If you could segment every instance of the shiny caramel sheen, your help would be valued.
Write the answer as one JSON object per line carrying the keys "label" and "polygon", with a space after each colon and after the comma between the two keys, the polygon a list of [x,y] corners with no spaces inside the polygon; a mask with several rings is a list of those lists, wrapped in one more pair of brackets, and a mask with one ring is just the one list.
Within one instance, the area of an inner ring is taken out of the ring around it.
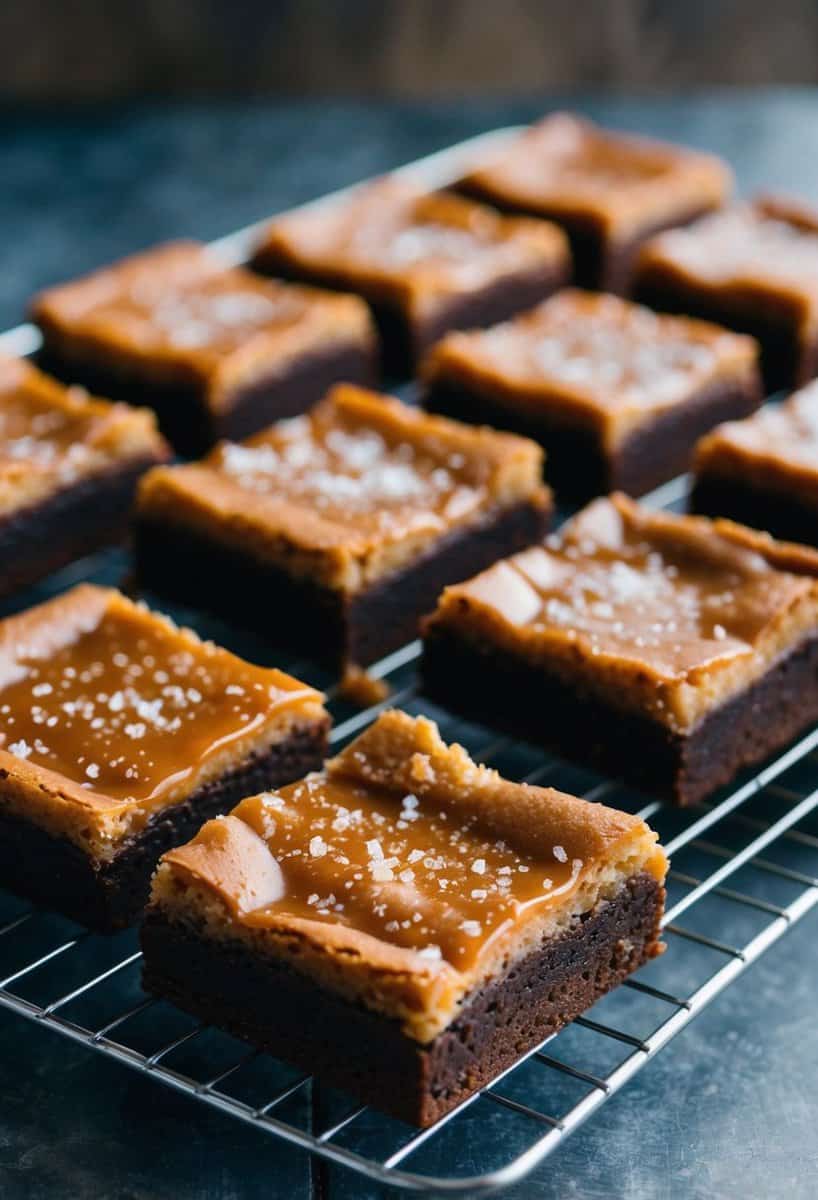
{"label": "shiny caramel sheen", "polygon": [[756,350],[751,339],[729,333],[713,325],[680,317],[664,316],[614,296],[566,289],[528,312],[487,330],[448,334],[431,355],[426,372],[433,381],[461,371],[476,372],[496,381],[497,386],[530,390],[533,404],[539,394],[544,404],[563,399],[594,411],[615,414],[635,410],[648,413],[687,399],[725,365],[752,371]]}
{"label": "shiny caramel sheen", "polygon": [[265,728],[275,718],[321,698],[314,690],[279,671],[255,666],[210,643],[205,643],[112,590],[83,585],[60,598],[0,623],[0,747],[29,766],[43,768],[87,789],[89,803],[131,802],[146,808],[158,806],[214,757]]}
{"label": "shiny caramel sheen", "polygon": [[348,929],[356,936],[412,951],[431,964],[442,962],[466,973],[502,938],[536,915],[565,904],[608,854],[628,856],[626,847],[641,844],[642,868],[663,877],[666,861],[643,821],[545,789],[510,784],[488,769],[475,766],[461,748],[444,746],[433,723],[390,711],[322,771],[277,791],[245,799],[229,816],[206,824],[190,844],[168,853],[163,861],[209,885],[245,927],[263,929]]}
{"label": "shiny caramel sheen", "polygon": [[775,569],[762,554],[764,543],[758,538],[754,547],[726,524],[643,509],[621,495],[594,502],[567,525],[557,537],[498,563],[469,581],[446,589],[438,614],[456,622],[461,604],[486,613],[532,645],[551,646],[573,644],[602,665],[615,660],[647,669],[655,680],[671,681],[695,678],[697,672],[753,657],[755,646],[782,612],[814,592],[813,580]]}

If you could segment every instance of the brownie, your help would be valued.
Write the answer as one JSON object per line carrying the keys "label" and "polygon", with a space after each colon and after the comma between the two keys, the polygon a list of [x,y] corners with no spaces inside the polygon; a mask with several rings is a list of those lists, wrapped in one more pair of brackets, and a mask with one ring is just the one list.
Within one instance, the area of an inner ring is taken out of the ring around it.
{"label": "brownie", "polygon": [[722,205],[731,190],[732,176],[726,164],[711,155],[641,137],[605,130],[573,114],[555,113],[526,129],[486,162],[478,164],[457,186],[460,192],[491,203],[506,212],[528,214],[555,220],[569,236],[574,264],[574,279],[580,286],[621,294],[629,291],[636,258],[645,239],[660,230],[682,225]]}
{"label": "brownie", "polygon": [[504,217],[490,209],[457,196],[425,192],[405,180],[389,177],[356,189],[349,197],[278,218],[265,233],[251,261],[259,271],[356,292],[370,303],[381,337],[384,369],[391,375],[410,375],[425,350],[450,329],[488,325],[536,303],[567,281],[570,273],[570,257],[565,237],[558,228],[544,221]]}
{"label": "brownie", "polygon": [[0,582],[0,598],[34,583],[63,566],[123,537],[138,479],[147,469],[164,461],[169,455],[151,412],[90,398],[81,388],[66,388],[24,360],[0,356],[0,560],[4,564]]}
{"label": "brownie", "polygon": [[720,421],[749,414],[760,405],[762,397],[755,342],[709,324],[680,317],[662,316],[614,296],[566,289],[528,312],[488,330],[449,334],[429,354],[423,368],[425,408],[467,421],[484,422],[533,437],[546,448],[549,481],[560,495],[580,501],[618,488],[638,496],[687,468],[696,440]]}
{"label": "brownie", "polygon": [[447,588],[425,628],[421,673],[423,693],[453,710],[506,729],[677,804],[693,804],[732,779],[741,768],[763,760],[818,720],[818,552],[780,542],[730,522],[651,511],[619,495],[593,502],[547,542],[501,562],[466,583]]}
{"label": "brownie", "polygon": [[818,211],[786,199],[764,198],[710,216],[685,229],[659,235],[643,247],[635,282],[637,298],[657,309],[701,317],[755,337],[760,344],[762,369],[769,392],[803,385],[818,374]]}
{"label": "brownie", "polygon": [[80,383],[118,399],[153,407],[163,430],[180,453],[196,456],[223,437],[242,438],[275,420],[304,412],[335,380],[373,381],[376,368],[376,343],[368,311],[360,299],[261,278],[243,267],[226,267],[214,252],[194,241],[164,244],[40,294],[31,305],[31,315],[44,337],[41,362],[67,382]]}
{"label": "brownie", "polygon": [[547,789],[515,784],[474,763],[460,746],[446,746],[432,721],[391,710],[319,772],[275,792],[247,799],[223,820],[206,824],[191,842],[166,854],[157,870],[142,932],[145,989],[407,1122],[427,1127],[559,1029],[662,948],[658,939],[667,862],[654,834],[640,818]]}
{"label": "brownie", "polygon": [[432,610],[441,588],[542,537],[551,516],[550,496],[542,484],[542,451],[534,443],[516,436],[467,426],[411,408],[397,400],[341,384],[311,414],[278,424],[242,444],[224,443],[203,463],[158,469],[147,476],[140,490],[135,533],[138,576],[153,589],[183,601],[207,606],[241,625],[250,625],[333,666],[366,666],[415,637],[420,616]]}
{"label": "brownie", "polygon": [[203,821],[225,811],[250,792],[288,782],[322,763],[329,724],[319,692],[281,672],[251,665],[109,589],[82,584],[55,599],[0,622],[3,671],[0,680],[0,872],[4,887],[104,933],[120,929],[138,917],[147,897],[151,873],[161,853],[191,836]]}
{"label": "brownie", "polygon": [[751,418],[721,425],[699,443],[696,451],[691,506],[693,511],[713,516],[723,516],[769,532],[779,538],[818,547],[818,383],[813,383],[790,396],[784,403],[768,406]]}

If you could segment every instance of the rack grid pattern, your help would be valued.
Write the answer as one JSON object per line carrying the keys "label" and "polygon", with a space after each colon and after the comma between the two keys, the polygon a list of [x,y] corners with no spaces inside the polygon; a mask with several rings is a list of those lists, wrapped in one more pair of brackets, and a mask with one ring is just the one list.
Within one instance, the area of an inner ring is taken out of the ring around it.
{"label": "rack grid pattern", "polygon": [[[446,740],[459,740],[476,757],[512,778],[547,784],[638,813],[652,822],[672,858],[664,931],[669,951],[430,1129],[419,1131],[386,1118],[274,1060],[142,993],[139,983],[140,959],[135,932],[102,938],[0,893],[0,1005],[138,1070],[269,1135],[384,1184],[426,1194],[480,1194],[519,1181],[612,1096],[705,1007],[818,902],[818,728],[810,732],[786,752],[704,804],[682,811],[651,801],[622,786],[447,714],[417,696],[414,667],[420,644],[413,643],[379,663],[372,673],[391,683],[389,700],[358,713],[328,686],[335,720],[332,742],[336,747],[364,728],[387,703],[435,717]],[[66,569],[24,602],[32,603],[81,579],[112,583],[124,573],[125,559],[114,550]],[[308,665],[247,641],[184,610],[172,609],[175,617],[237,648],[326,685]],[[431,185],[445,182],[474,148],[509,132],[502,130],[407,168]],[[482,1146],[490,1145],[496,1164],[480,1177],[468,1173],[468,1144],[479,1129]],[[647,498],[653,505],[674,508],[684,503],[686,480],[678,479]],[[27,326],[0,337],[3,349],[24,354],[36,348],[36,336]],[[228,257],[242,258],[253,229],[218,242]]]}

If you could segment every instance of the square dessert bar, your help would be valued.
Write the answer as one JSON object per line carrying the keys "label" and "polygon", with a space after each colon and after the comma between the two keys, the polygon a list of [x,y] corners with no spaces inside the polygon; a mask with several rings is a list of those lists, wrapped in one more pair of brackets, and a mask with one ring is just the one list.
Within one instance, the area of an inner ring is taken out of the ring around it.
{"label": "square dessert bar", "polygon": [[637,298],[657,309],[715,320],[726,327],[755,336],[761,345],[763,374],[769,391],[802,385],[818,374],[818,210],[785,200],[765,198],[709,216],[688,228],[659,235],[645,246],[639,261],[635,284]]}
{"label": "square dessert bar", "polygon": [[146,901],[151,873],[161,852],[189,838],[205,820],[231,808],[244,795],[294,779],[322,762],[329,724],[319,692],[278,671],[254,666],[137,605],[114,590],[81,585],[55,599],[0,622],[0,878],[2,886],[99,931],[110,932],[134,921]]}
{"label": "square dessert bar", "polygon": [[391,398],[340,384],[309,414],[274,426],[242,444],[225,443],[201,463],[158,469],[147,476],[139,495],[135,541],[138,573],[150,587],[267,631],[271,637],[334,665],[366,666],[416,636],[419,617],[433,609],[441,588],[542,537],[551,516],[550,494],[542,484],[542,451],[532,441],[431,416]]}
{"label": "square dessert bar", "polygon": [[694,462],[694,484],[691,501],[693,511],[713,516],[723,516],[766,531],[777,537],[818,547],[818,383],[813,383],[792,395],[783,404],[767,406],[751,418],[721,425],[699,443]]}
{"label": "square dessert bar", "polygon": [[594,502],[545,543],[499,563],[466,583],[448,588],[426,626],[422,672],[424,694],[458,711],[512,731],[680,805],[692,804],[730,780],[740,768],[762,760],[818,720],[818,554],[731,523],[647,510],[620,495]]}
{"label": "square dessert bar", "polygon": [[69,283],[46,290],[35,299],[30,311],[44,338],[42,360],[57,376],[119,399],[153,406],[163,429],[180,453],[197,455],[221,437],[245,437],[273,420],[298,414],[317,401],[330,384],[341,379],[370,383],[375,372],[375,338],[367,308],[357,297],[337,295],[264,279],[241,267],[227,268],[206,246],[193,242],[177,242],[156,247]]}
{"label": "square dessert bar", "polygon": [[206,824],[192,841],[162,857],[142,931],[145,987],[195,1015],[285,1059],[408,1123],[428,1126],[584,1010],[662,948],[659,937],[667,862],[654,834],[640,818],[548,789],[512,783],[472,761],[462,747],[445,745],[432,721],[389,711],[321,771],[278,791],[245,799],[229,816]]}
{"label": "square dessert bar", "polygon": [[728,166],[713,156],[648,139],[607,131],[575,115],[557,112],[527,129],[484,165],[479,165],[457,185],[459,190],[507,211],[546,217],[560,224],[570,238],[577,284],[620,294],[628,291],[636,255],[646,238],[659,230],[684,224],[722,205],[731,190],[732,178]]}
{"label": "square dessert bar", "polygon": [[30,585],[68,563],[123,537],[139,475],[168,457],[168,450],[156,427],[154,413],[90,398],[81,388],[65,388],[24,360],[0,357],[0,597]]}
{"label": "square dessert bar", "polygon": [[404,181],[389,177],[358,189],[347,199],[280,218],[271,225],[253,257],[253,265],[264,272],[355,291],[369,301],[381,334],[384,366],[390,374],[409,374],[425,350],[448,330],[491,324],[532,305],[568,281],[571,257],[562,231],[547,222],[499,216],[495,211],[454,195],[429,194]]}
{"label": "square dessert bar", "polygon": [[698,437],[722,420],[746,415],[759,407],[762,397],[755,342],[700,321],[659,315],[614,296],[566,289],[528,312],[488,330],[449,334],[430,352],[423,369],[426,408],[468,421],[483,422],[533,437],[546,448],[549,482],[562,494],[583,500],[618,488],[638,496],[686,468]]}

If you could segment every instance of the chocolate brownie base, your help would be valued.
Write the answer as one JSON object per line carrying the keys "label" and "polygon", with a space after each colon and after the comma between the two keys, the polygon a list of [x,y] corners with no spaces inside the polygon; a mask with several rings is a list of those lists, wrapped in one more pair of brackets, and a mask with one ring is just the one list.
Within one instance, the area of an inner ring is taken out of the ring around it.
{"label": "chocolate brownie base", "polygon": [[754,381],[712,384],[682,405],[671,408],[633,431],[611,455],[595,430],[568,423],[541,410],[536,412],[524,411],[479,391],[442,383],[430,387],[423,400],[425,409],[474,424],[486,424],[533,438],[545,447],[547,458],[546,467],[548,480],[560,496],[580,502],[618,489],[637,497],[687,469],[697,440],[721,422],[748,416],[760,406],[763,396]]}
{"label": "chocolate brownie base", "polygon": [[800,500],[796,483],[791,491],[762,487],[735,477],[724,476],[708,471],[696,477],[688,505],[691,512],[716,517],[724,517],[770,533],[777,539],[818,546],[818,508]]}
{"label": "chocolate brownie base", "polygon": [[784,389],[791,390],[808,382],[818,374],[818,338],[805,345],[799,335],[802,319],[797,309],[789,307],[784,297],[774,305],[749,296],[745,301],[739,295],[728,298],[710,297],[694,288],[687,288],[680,281],[664,279],[643,273],[636,283],[634,299],[660,312],[685,315],[714,322],[736,332],[751,335],[759,342],[761,350],[761,369],[767,393]]}
{"label": "chocolate brownie base", "polygon": [[[570,268],[566,267],[542,267],[499,280],[479,293],[452,299],[427,318],[412,321],[404,310],[394,304],[380,303],[367,296],[363,297],[369,304],[380,338],[382,372],[389,378],[402,378],[412,375],[421,358],[432,345],[450,330],[483,327],[499,322],[544,300],[570,280]],[[352,290],[348,282],[329,273],[294,268],[288,261],[274,259],[268,250],[251,263],[255,269],[280,278],[345,291]]]}
{"label": "chocolate brownie base", "polygon": [[[43,907],[57,911],[100,933],[113,933],[136,921],[148,898],[151,874],[161,853],[192,838],[205,821],[231,809],[246,796],[293,781],[321,765],[327,748],[328,721],[297,729],[287,740],[247,759],[228,773],[208,783],[182,802],[153,815],[143,830],[125,841],[110,861],[95,860],[66,838],[53,835],[35,824],[0,811],[0,879],[3,887]],[[5,772],[0,770],[0,792]]]}
{"label": "chocolate brownie base", "polygon": [[560,213],[547,213],[503,200],[473,181],[462,180],[452,189],[472,199],[489,204],[500,211],[510,215],[525,216],[551,220],[562,228],[569,241],[573,263],[572,281],[576,287],[625,295],[630,291],[636,262],[641,248],[647,239],[668,229],[688,225],[711,211],[710,206],[690,209],[673,219],[657,221],[641,230],[637,236],[621,242],[608,242],[598,222],[580,216],[567,217]]}
{"label": "chocolate brownie base", "polygon": [[487,644],[478,645],[449,629],[432,627],[427,632],[421,664],[422,693],[458,713],[522,737],[681,806],[692,805],[731,780],[741,768],[760,762],[818,720],[818,638],[808,639],[783,657],[753,684],[707,714],[689,733],[678,733],[646,715],[615,707],[578,685],[569,684],[542,666]]}
{"label": "chocolate brownie base", "polygon": [[376,382],[377,370],[374,352],[358,345],[337,343],[320,352],[304,355],[228,396],[218,411],[209,408],[203,389],[197,385],[168,387],[122,372],[76,360],[46,346],[35,358],[40,367],[68,383],[79,383],[95,394],[142,406],[149,405],[156,412],[161,430],[179,453],[191,457],[201,456],[220,439],[240,440],[277,420],[299,415],[318,402],[333,384],[340,381],[371,385]]}
{"label": "chocolate brownie base", "polygon": [[595,1002],[656,953],[665,890],[651,875],[641,874],[628,880],[614,899],[577,918],[570,932],[547,942],[466,998],[458,1018],[428,1045],[416,1043],[401,1031],[399,1023],[329,994],[282,963],[251,953],[242,941],[214,941],[193,925],[170,922],[160,910],[149,907],[141,933],[144,958],[143,988],[168,999],[186,1011],[308,1071],[378,1109],[413,1125],[429,1126]]}
{"label": "chocolate brownie base", "polygon": [[202,605],[238,624],[268,633],[280,628],[289,647],[308,653],[313,659],[337,668],[351,662],[365,667],[417,636],[419,618],[432,610],[444,586],[468,578],[498,559],[541,540],[550,526],[551,510],[526,503],[490,516],[483,525],[449,534],[418,560],[350,596],[264,562],[235,547],[230,547],[168,520],[139,517],[135,532],[135,553],[138,577],[147,587],[181,602]]}
{"label": "chocolate brownie base", "polygon": [[0,598],[4,598],[35,583],[58,569],[103,547],[122,540],[128,530],[128,521],[138,480],[150,468],[160,461],[158,457],[147,456],[127,462],[120,462],[109,469],[65,487],[50,497],[0,517]]}

